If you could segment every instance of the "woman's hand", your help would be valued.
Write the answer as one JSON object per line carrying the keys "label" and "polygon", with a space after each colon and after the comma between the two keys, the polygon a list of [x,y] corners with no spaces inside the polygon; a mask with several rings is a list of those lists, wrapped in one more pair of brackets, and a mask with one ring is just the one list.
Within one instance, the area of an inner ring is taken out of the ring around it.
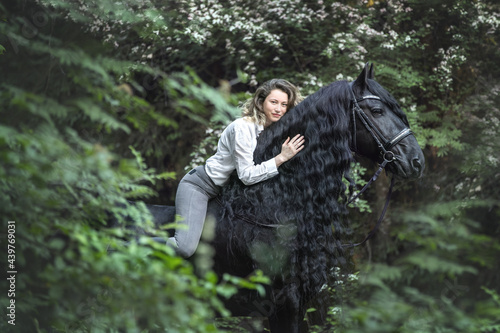
{"label": "woman's hand", "polygon": [[289,136],[286,141],[283,143],[281,153],[275,157],[276,166],[278,167],[285,162],[289,160],[304,148],[304,144],[305,140],[304,136],[298,134],[290,140]]}

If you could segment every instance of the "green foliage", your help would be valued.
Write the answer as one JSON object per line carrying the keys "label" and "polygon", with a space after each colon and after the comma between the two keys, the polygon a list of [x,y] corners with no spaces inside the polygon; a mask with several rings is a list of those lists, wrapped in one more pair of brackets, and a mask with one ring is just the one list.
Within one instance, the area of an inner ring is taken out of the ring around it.
{"label": "green foliage", "polygon": [[[472,233],[477,231],[478,225],[467,218],[467,210],[472,207],[456,201],[452,214],[450,209],[437,204],[414,211],[401,212],[403,219],[390,231],[396,238],[397,246],[387,257],[400,257],[386,263],[367,263],[360,265],[359,278],[353,279],[345,275],[338,275],[342,283],[336,283],[334,294],[349,291],[342,308],[332,307],[329,313],[329,321],[339,332],[481,332],[496,331],[498,307],[498,296],[496,292],[472,283],[478,276],[480,267],[495,265],[493,257],[490,262],[478,262],[473,254],[478,252],[487,244],[499,250],[499,246],[491,236],[470,237]],[[454,218],[451,223],[446,221],[451,214]],[[316,327],[314,332],[323,332],[322,328]],[[483,207],[484,203],[477,205]]]}
{"label": "green foliage", "polygon": [[[350,196],[353,197],[359,193],[359,192],[367,182],[362,177],[366,175],[366,168],[362,166],[359,162],[355,162],[352,166],[350,177],[354,183],[358,188],[357,189],[353,189],[354,193],[349,193]],[[371,212],[371,208],[367,201],[361,197],[356,198],[352,203],[348,205],[351,208],[357,208],[361,212]],[[343,180],[347,187],[348,189],[351,182],[344,178]]]}
{"label": "green foliage", "polygon": [[[5,309],[11,299],[16,301],[16,328],[20,332],[84,332],[124,331],[215,332],[215,314],[229,315],[221,300],[232,295],[240,287],[258,289],[265,280],[260,274],[247,280],[224,277],[221,281],[209,269],[197,276],[192,264],[176,256],[172,248],[151,241],[146,235],[167,237],[166,232],[154,229],[150,214],[140,200],[155,197],[154,185],[174,179],[175,173],[162,169],[160,173],[149,167],[143,153],[145,146],[118,139],[148,132],[151,128],[172,130],[180,128],[174,118],[179,115],[203,124],[209,106],[213,107],[212,119],[225,119],[234,110],[219,92],[203,83],[193,71],[168,75],[157,68],[125,59],[118,59],[107,53],[106,48],[80,29],[89,19],[74,12],[74,2],[51,2],[64,12],[30,3],[25,7],[20,4],[1,5],[3,21],[0,26],[2,37],[2,78],[0,96],[0,205],[3,218],[1,226],[4,240],[7,233],[7,221],[15,221],[15,260],[11,260],[12,270],[17,270],[15,296],[0,302]],[[173,100],[166,113],[159,112],[154,104],[140,93],[145,91],[135,79],[144,75],[157,77],[157,88]],[[211,252],[201,250],[196,259],[206,262]],[[28,33],[24,13],[29,13],[33,30]],[[3,319],[0,330],[9,332],[13,326]],[[72,16],[72,21],[65,20],[64,11]],[[127,200],[135,200],[139,203],[131,206]]]}
{"label": "green foliage", "polygon": [[[65,142],[47,126],[29,134],[2,127],[2,198],[3,215],[16,222],[16,254],[18,299],[17,325],[26,331],[33,330],[35,325],[43,332],[52,329],[63,332],[102,330],[108,327],[133,331],[156,327],[169,327],[178,331],[214,331],[213,324],[206,318],[212,318],[216,309],[225,312],[217,296],[218,292],[217,279],[204,280],[196,278],[190,265],[174,255],[173,250],[143,238],[124,247],[123,240],[135,236],[125,229],[105,228],[103,224],[112,216],[121,221],[125,215],[131,216],[137,225],[152,232],[150,217],[143,206],[129,207],[125,199],[151,195],[151,189],[139,183],[143,181],[154,181],[160,177],[141,167],[141,161],[119,160],[104,148],[84,142],[71,132],[72,143]],[[7,228],[2,222],[3,231]]]}

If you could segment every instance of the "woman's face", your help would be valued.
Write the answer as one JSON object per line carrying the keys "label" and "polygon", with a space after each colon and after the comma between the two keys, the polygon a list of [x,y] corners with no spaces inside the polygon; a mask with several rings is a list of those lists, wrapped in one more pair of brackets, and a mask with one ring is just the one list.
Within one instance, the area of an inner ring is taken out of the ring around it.
{"label": "woman's face", "polygon": [[277,121],[286,113],[288,106],[288,95],[280,89],[273,89],[266,98],[263,103],[263,110],[265,114],[266,118],[266,122],[264,126],[266,127],[273,123]]}

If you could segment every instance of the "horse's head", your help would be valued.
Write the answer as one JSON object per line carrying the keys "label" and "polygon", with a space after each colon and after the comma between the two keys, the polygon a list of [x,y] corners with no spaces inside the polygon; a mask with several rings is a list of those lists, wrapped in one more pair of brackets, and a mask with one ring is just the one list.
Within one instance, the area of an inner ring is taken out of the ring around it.
{"label": "horse's head", "polygon": [[373,79],[373,65],[366,64],[365,68],[351,86],[353,94],[352,125],[354,131],[353,136],[352,149],[362,155],[379,162],[388,161],[386,169],[398,177],[409,179],[415,179],[422,175],[425,164],[425,159],[422,151],[411,131],[406,117],[396,101],[384,88]]}

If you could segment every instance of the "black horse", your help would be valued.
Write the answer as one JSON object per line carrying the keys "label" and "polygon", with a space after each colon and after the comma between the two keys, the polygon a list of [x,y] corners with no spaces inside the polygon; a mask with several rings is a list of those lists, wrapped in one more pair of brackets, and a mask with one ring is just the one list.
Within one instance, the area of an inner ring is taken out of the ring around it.
{"label": "black horse", "polygon": [[[347,208],[346,186],[342,177],[348,177],[353,158],[353,152],[367,157],[376,162],[387,164],[386,170],[400,179],[415,179],[422,175],[425,163],[423,153],[411,131],[406,117],[393,97],[373,79],[373,67],[367,64],[355,82],[339,81],[322,88],[285,114],[280,121],[271,125],[260,135],[254,155],[255,164],[267,160],[278,154],[284,140],[300,132],[306,139],[305,149],[279,168],[279,176],[251,186],[245,186],[235,176],[223,189],[221,195],[209,203],[209,214],[216,218],[216,235],[213,243],[215,250],[215,271],[245,277],[258,268],[273,279],[265,299],[242,297],[229,309],[237,315],[254,314],[268,317],[272,332],[299,332],[309,301],[317,296],[323,286],[330,281],[332,268],[347,265],[349,256],[345,244],[350,241],[350,230],[345,220]],[[165,207],[149,206],[157,222],[162,223],[172,219],[172,215],[165,215]]]}

